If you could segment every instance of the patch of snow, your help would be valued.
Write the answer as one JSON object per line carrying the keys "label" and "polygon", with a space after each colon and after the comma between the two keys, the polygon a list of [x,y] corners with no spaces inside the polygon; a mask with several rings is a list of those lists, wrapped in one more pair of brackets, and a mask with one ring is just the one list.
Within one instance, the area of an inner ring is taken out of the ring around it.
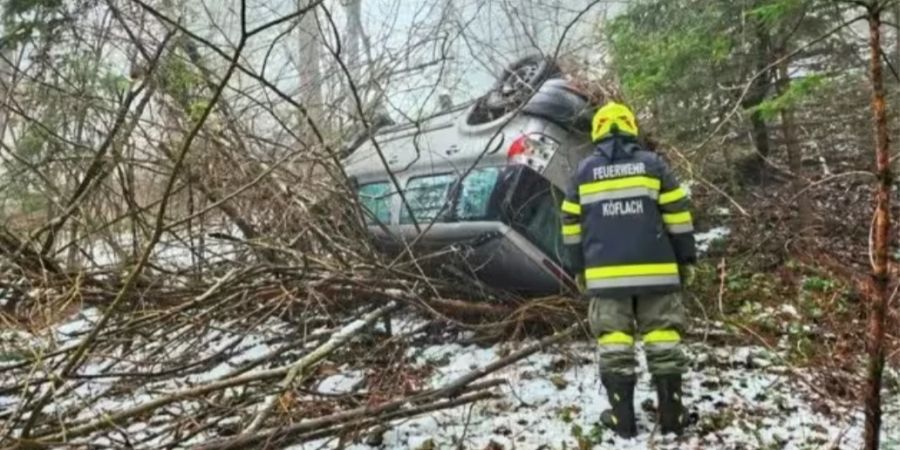
{"label": "patch of snow", "polygon": [[[428,323],[428,321],[424,320],[420,317],[414,315],[404,314],[396,314],[391,316],[390,320],[392,331],[395,335],[407,334]],[[383,322],[379,321],[377,324],[379,330],[384,331]]]}
{"label": "patch of snow", "polygon": [[799,318],[801,317],[795,306],[790,304],[782,304],[780,308],[780,312],[787,315],[791,316],[793,318]]}
{"label": "patch of snow", "polygon": [[[255,342],[241,353],[232,358],[228,362],[230,365],[237,366],[241,365],[247,362],[259,359],[271,352],[273,348],[266,344],[259,342]],[[259,337],[255,339],[250,339],[250,341],[258,341]]]}
{"label": "patch of snow", "polygon": [[317,392],[325,394],[345,394],[354,392],[357,388],[365,379],[365,375],[363,371],[345,369],[339,373],[328,377],[321,381],[317,387]]}
{"label": "patch of snow", "polygon": [[[192,246],[190,242],[177,239],[167,233],[154,247],[151,258],[158,265],[173,269],[190,267],[195,263],[197,243]],[[123,232],[106,239],[98,240],[86,243],[87,252],[89,256],[83,263],[99,267],[112,267],[121,263],[122,256],[117,249],[132,249],[135,245],[135,239],[131,233]],[[201,255],[206,262],[214,262],[223,260],[226,255],[233,253],[236,249],[235,243],[230,241],[217,239],[206,239],[201,250]],[[241,237],[242,233],[232,226],[217,225],[207,230],[208,235],[215,232]],[[142,251],[146,244],[140,236],[136,244]]]}
{"label": "patch of snow", "polygon": [[[693,448],[713,449],[774,448],[793,450],[827,448],[859,448],[862,440],[863,420],[862,410],[821,397],[781,363],[780,352],[753,346],[709,346],[698,342],[687,346],[694,366],[686,376],[684,397],[691,411],[700,416],[682,443],[654,433],[651,415],[640,407],[646,402],[655,403],[656,394],[650,382],[641,345],[637,345],[641,377],[634,396],[639,418],[639,437],[629,440],[620,439],[605,430],[594,448],[625,450]],[[491,440],[508,449],[547,449],[578,448],[573,429],[578,428],[589,435],[608,403],[600,384],[595,345],[589,342],[575,342],[556,350],[543,351],[488,376],[505,382],[495,390],[499,398],[395,422],[384,435],[383,449],[416,449],[431,439],[435,448],[485,448]],[[225,324],[213,324],[186,344],[167,347],[163,336],[151,335],[141,344],[145,354],[164,350],[173,363],[200,361],[215,355],[223,356],[196,372],[180,373],[170,378],[137,383],[127,390],[115,385],[120,379],[103,377],[68,381],[46,413],[88,420],[138,405],[194,383],[216,379],[245,364],[280,348],[277,338],[290,333],[291,325],[272,319],[254,327],[252,332]],[[407,354],[414,365],[434,368],[426,387],[438,387],[531,342],[497,344],[491,348],[451,343],[410,348]],[[166,444],[153,438],[172,421],[170,414],[189,415],[195,409],[208,407],[202,399],[188,400],[126,427],[130,440],[147,439],[138,448],[158,448]],[[114,351],[92,356],[79,371],[79,375],[100,375],[111,372],[153,372],[167,369],[144,362],[140,353],[125,356]],[[365,379],[365,370],[344,367],[315,384],[318,392],[329,394],[352,393]],[[894,393],[885,393],[883,438],[886,448],[900,443],[900,398]],[[89,308],[68,323],[56,327],[46,338],[52,342],[56,336],[71,341],[91,328],[101,312]],[[392,317],[392,327],[397,334],[414,330],[425,322],[412,317]],[[105,442],[114,447],[121,446],[118,431],[79,440],[87,447]],[[291,447],[296,450],[336,448],[336,441],[324,440]],[[14,395],[0,397],[0,412],[14,411],[20,400]],[[897,383],[900,376],[894,368],[885,370],[886,387]],[[247,395],[240,388],[223,391],[225,399]],[[785,304],[772,312],[791,316],[797,309]],[[363,443],[349,443],[348,450],[373,450]],[[200,433],[188,446],[216,437]],[[236,424],[240,416],[224,419],[219,425]],[[0,338],[13,335],[5,331]]]}
{"label": "patch of snow", "polygon": [[728,227],[720,226],[711,229],[705,232],[698,232],[694,234],[696,243],[697,251],[701,253],[704,253],[708,251],[712,243],[722,240],[730,234],[730,230]]}
{"label": "patch of snow", "polygon": [[94,326],[101,316],[101,312],[96,308],[91,307],[85,309],[78,313],[75,319],[65,323],[55,329],[59,340],[66,341],[75,336],[89,332]]}
{"label": "patch of snow", "polygon": [[412,357],[417,355],[417,362],[422,363],[428,363],[442,365],[444,365],[440,362],[446,358],[448,363],[450,357],[460,352],[462,347],[454,343],[453,344],[437,345],[428,347],[423,350],[412,347],[408,349],[407,357]]}
{"label": "patch of snow", "polygon": [[[594,448],[623,450],[697,448],[709,449],[772,448],[795,450],[814,448],[828,448],[837,443],[840,448],[858,448],[862,443],[862,413],[857,409],[848,409],[815,395],[806,385],[775,364],[770,351],[759,347],[713,348],[694,343],[688,350],[696,364],[685,380],[685,402],[700,418],[682,442],[651,432],[654,426],[649,413],[641,411],[641,403],[655,403],[656,395],[644,365],[635,394],[639,418],[639,437],[629,440],[621,439],[606,430]],[[588,435],[608,403],[599,381],[599,371],[594,359],[595,349],[589,342],[568,345],[566,355],[544,351],[488,377],[506,380],[498,399],[441,411],[395,423],[384,435],[383,449],[417,449],[430,440],[434,448],[485,448],[492,440],[507,449],[546,449],[579,448],[573,431],[576,426]],[[482,366],[497,356],[498,350],[447,344],[426,348],[419,356],[419,363],[442,362],[430,381],[434,387],[478,366]],[[900,419],[895,414],[884,423],[885,443],[900,440]],[[289,447],[295,450],[334,448],[336,441],[321,440]],[[824,416],[815,405],[822,402],[828,404],[834,414]],[[887,403],[886,412],[900,408],[900,400],[895,397]],[[372,450],[368,445],[357,443],[344,448],[352,450]],[[569,358],[567,368],[555,372],[563,358]],[[697,429],[709,429],[701,436]]]}

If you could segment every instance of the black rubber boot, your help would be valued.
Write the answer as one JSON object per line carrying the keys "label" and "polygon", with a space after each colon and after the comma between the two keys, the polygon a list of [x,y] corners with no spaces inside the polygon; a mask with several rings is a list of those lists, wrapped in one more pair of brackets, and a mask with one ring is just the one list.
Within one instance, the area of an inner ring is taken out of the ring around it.
{"label": "black rubber boot", "polygon": [[626,438],[631,438],[637,435],[634,402],[634,389],[636,382],[636,376],[632,375],[605,374],[600,377],[606,390],[611,408],[602,412],[600,420],[603,425],[613,430],[620,436]]}
{"label": "black rubber boot", "polygon": [[662,433],[674,433],[681,436],[687,423],[687,416],[682,404],[682,377],[680,374],[654,375],[657,392],[658,402],[659,423]]}

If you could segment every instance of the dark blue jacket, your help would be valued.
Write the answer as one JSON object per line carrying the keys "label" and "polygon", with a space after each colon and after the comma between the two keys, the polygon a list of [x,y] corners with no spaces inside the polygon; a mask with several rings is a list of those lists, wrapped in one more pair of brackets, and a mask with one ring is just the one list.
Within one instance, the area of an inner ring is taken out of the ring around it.
{"label": "dark blue jacket", "polygon": [[696,255],[692,220],[687,192],[681,187],[669,166],[659,155],[646,149],[631,137],[614,135],[599,142],[594,154],[581,161],[572,177],[562,206],[564,239],[567,244],[577,246],[574,253],[582,257],[581,266],[589,296],[619,297],[676,291],[681,288],[680,265],[695,263]]}

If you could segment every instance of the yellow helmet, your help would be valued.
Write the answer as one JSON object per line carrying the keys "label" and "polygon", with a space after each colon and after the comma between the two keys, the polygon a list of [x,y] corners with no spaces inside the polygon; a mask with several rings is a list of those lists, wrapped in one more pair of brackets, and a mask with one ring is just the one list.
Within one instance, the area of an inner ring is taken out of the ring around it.
{"label": "yellow helmet", "polygon": [[593,117],[592,126],[592,140],[596,142],[606,137],[614,131],[614,127],[620,133],[634,136],[638,136],[638,126],[633,112],[626,106],[622,104],[614,102],[609,102],[597,111]]}

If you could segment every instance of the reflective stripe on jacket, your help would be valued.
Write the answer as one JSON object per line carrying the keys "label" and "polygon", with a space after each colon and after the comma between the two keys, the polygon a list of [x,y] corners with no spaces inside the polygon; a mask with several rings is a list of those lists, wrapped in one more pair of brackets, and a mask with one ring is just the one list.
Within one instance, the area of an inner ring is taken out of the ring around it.
{"label": "reflective stripe on jacket", "polygon": [[616,135],[600,142],[593,154],[581,162],[571,179],[562,206],[564,243],[581,248],[574,253],[582,255],[584,276],[589,295],[613,297],[671,292],[680,289],[679,265],[693,263],[696,259],[692,220],[687,192],[680,186],[672,171],[659,155],[645,149],[632,138]]}

